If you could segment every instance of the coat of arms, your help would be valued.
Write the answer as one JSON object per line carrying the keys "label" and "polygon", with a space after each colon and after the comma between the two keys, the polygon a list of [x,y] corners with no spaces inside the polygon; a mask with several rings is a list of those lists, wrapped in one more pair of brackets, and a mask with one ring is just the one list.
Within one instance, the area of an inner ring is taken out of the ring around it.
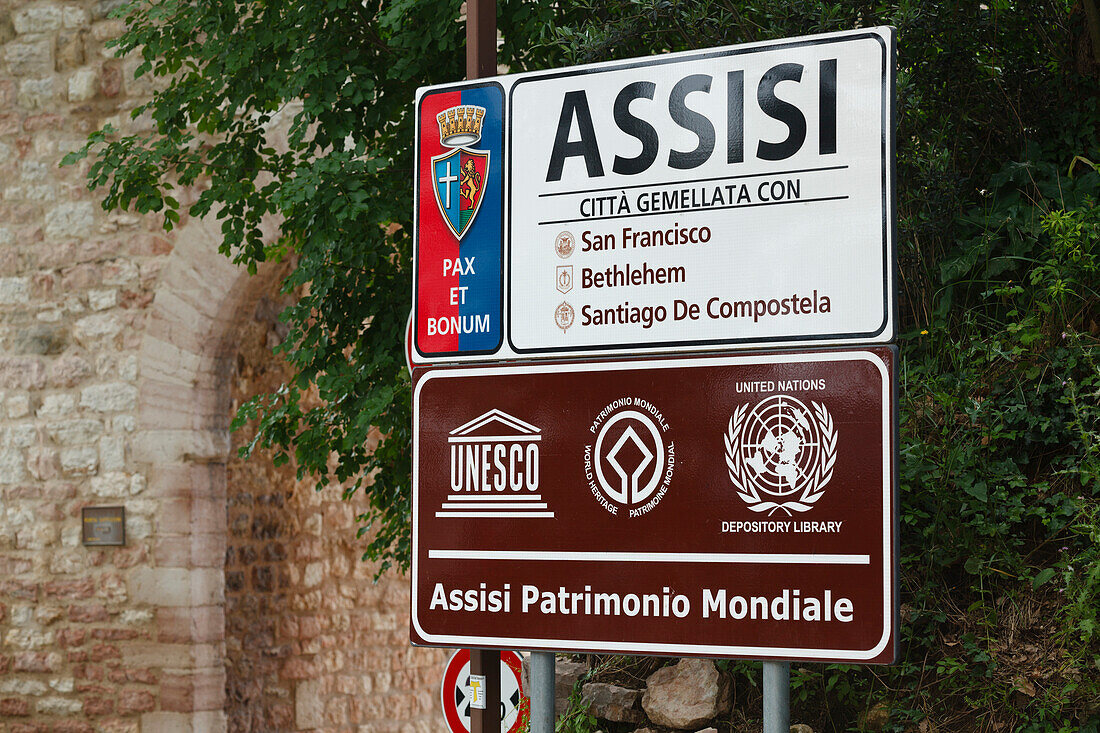
{"label": "coat of arms", "polygon": [[486,109],[472,105],[459,105],[440,112],[437,116],[441,143],[453,149],[431,158],[435,197],[444,220],[457,239],[461,239],[469,230],[480,208],[488,180],[490,160],[490,152],[471,148],[480,140]]}
{"label": "coat of arms", "polygon": [[750,410],[748,403],[739,407],[731,418],[724,439],[729,477],[739,496],[752,511],[773,513],[779,509],[789,515],[810,510],[821,497],[833,474],[837,452],[837,431],[832,417],[823,404],[811,401],[809,406],[789,395],[778,394],[763,399]]}

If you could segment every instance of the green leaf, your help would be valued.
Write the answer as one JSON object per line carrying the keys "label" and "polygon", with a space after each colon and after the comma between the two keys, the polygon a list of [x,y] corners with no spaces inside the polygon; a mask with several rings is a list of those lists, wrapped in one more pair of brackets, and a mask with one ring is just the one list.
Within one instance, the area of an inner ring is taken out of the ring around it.
{"label": "green leaf", "polygon": [[1054,568],[1045,568],[1038,573],[1032,580],[1032,584],[1033,588],[1037,588],[1045,584],[1055,576],[1056,572]]}
{"label": "green leaf", "polygon": [[987,484],[982,480],[978,480],[971,483],[967,483],[964,487],[966,493],[978,500],[980,502],[986,502],[988,498]]}

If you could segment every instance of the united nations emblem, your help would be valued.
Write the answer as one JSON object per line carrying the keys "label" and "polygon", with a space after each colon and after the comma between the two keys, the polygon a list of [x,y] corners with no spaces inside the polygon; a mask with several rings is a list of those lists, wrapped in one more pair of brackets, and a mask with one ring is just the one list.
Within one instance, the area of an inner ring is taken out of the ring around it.
{"label": "united nations emblem", "polygon": [[436,201],[445,223],[459,241],[469,230],[481,206],[488,181],[490,161],[490,152],[469,148],[480,140],[486,111],[481,107],[470,105],[460,105],[445,110],[437,115],[441,144],[454,149],[431,158],[432,174]]}
{"label": "united nations emblem", "polygon": [[556,237],[554,245],[556,254],[562,259],[567,259],[573,254],[575,247],[575,240],[572,234],[568,231],[563,231]]}
{"label": "united nations emblem", "polygon": [[832,417],[823,404],[811,400],[809,407],[793,396],[780,394],[765,398],[750,409],[748,403],[735,410],[724,436],[726,462],[730,479],[738,495],[752,511],[773,513],[780,509],[792,517],[794,512],[807,512],[821,498],[833,474],[837,452],[837,432]]}
{"label": "united nations emblem", "polygon": [[573,308],[568,302],[563,302],[555,309],[554,316],[556,325],[565,332],[574,322],[575,313]]}

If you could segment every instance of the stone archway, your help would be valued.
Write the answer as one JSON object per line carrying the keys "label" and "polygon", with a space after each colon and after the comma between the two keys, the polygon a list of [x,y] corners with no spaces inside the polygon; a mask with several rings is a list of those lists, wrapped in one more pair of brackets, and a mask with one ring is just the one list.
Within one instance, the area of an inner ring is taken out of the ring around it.
{"label": "stone archway", "polygon": [[274,292],[279,273],[273,267],[252,278],[217,252],[217,224],[191,221],[177,234],[175,249],[164,267],[145,327],[139,361],[140,387],[133,457],[148,478],[147,496],[157,504],[152,564],[134,571],[131,601],[153,607],[156,623],[155,639],[132,650],[148,666],[159,668],[159,709],[142,716],[144,730],[305,730],[428,731],[438,728],[436,681],[443,656],[437,651],[411,649],[407,635],[408,583],[394,576],[373,585],[373,569],[357,561],[360,551],[354,543],[354,508],[327,494],[319,496],[292,477],[231,459],[228,425],[235,404],[249,389],[266,387],[256,370],[258,356],[241,334],[258,333],[265,339],[275,311],[264,294]]}
{"label": "stone archway", "polygon": [[[416,730],[408,725],[420,722],[426,731],[437,729],[434,687],[440,669],[433,653],[409,649],[407,623],[409,588],[405,578],[390,574],[373,583],[376,566],[360,562],[363,544],[355,540],[355,515],[366,508],[361,495],[344,502],[336,489],[318,493],[310,480],[296,482],[293,462],[277,467],[263,455],[248,461],[235,457],[235,450],[253,437],[251,426],[233,434],[227,472],[226,633],[226,709],[230,733],[253,731],[330,730]],[[236,352],[230,382],[231,414],[244,399],[279,387],[290,374],[284,363],[271,357],[271,349],[286,333],[275,317],[289,301],[265,294],[260,297],[248,319],[236,327]]]}
{"label": "stone archway", "polygon": [[132,457],[148,479],[147,495],[157,504],[152,565],[133,571],[131,601],[153,607],[157,632],[141,660],[162,670],[159,679],[159,710],[143,715],[143,729],[225,730],[224,634],[225,466],[229,448],[226,385],[230,367],[221,336],[231,330],[244,301],[241,272],[217,252],[218,232],[206,222],[191,222],[178,232],[147,317],[139,359],[139,399]]}

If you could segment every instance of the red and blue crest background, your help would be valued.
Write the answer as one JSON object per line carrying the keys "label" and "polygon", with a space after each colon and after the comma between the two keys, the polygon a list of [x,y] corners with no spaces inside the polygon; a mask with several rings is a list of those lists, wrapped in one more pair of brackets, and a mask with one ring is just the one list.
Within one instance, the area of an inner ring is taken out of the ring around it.
{"label": "red and blue crest background", "polygon": [[[418,111],[415,216],[417,235],[415,246],[413,345],[421,357],[443,357],[462,354],[492,353],[502,344],[503,281],[502,276],[503,250],[503,90],[493,81],[474,86],[428,93],[421,98]],[[481,139],[473,150],[442,145],[436,115],[454,105],[479,105],[486,110]],[[489,327],[485,332],[429,335],[428,319],[488,316]],[[461,165],[471,159],[482,178],[480,201],[463,201],[460,191]],[[446,162],[450,160],[455,181],[451,182],[451,208],[445,206],[447,193],[437,180],[446,176]],[[468,258],[473,258],[474,272],[457,271],[449,265],[445,275],[443,262],[461,260],[464,267]],[[464,302],[452,303],[452,294],[465,287]],[[471,212],[463,223],[464,212]]]}

